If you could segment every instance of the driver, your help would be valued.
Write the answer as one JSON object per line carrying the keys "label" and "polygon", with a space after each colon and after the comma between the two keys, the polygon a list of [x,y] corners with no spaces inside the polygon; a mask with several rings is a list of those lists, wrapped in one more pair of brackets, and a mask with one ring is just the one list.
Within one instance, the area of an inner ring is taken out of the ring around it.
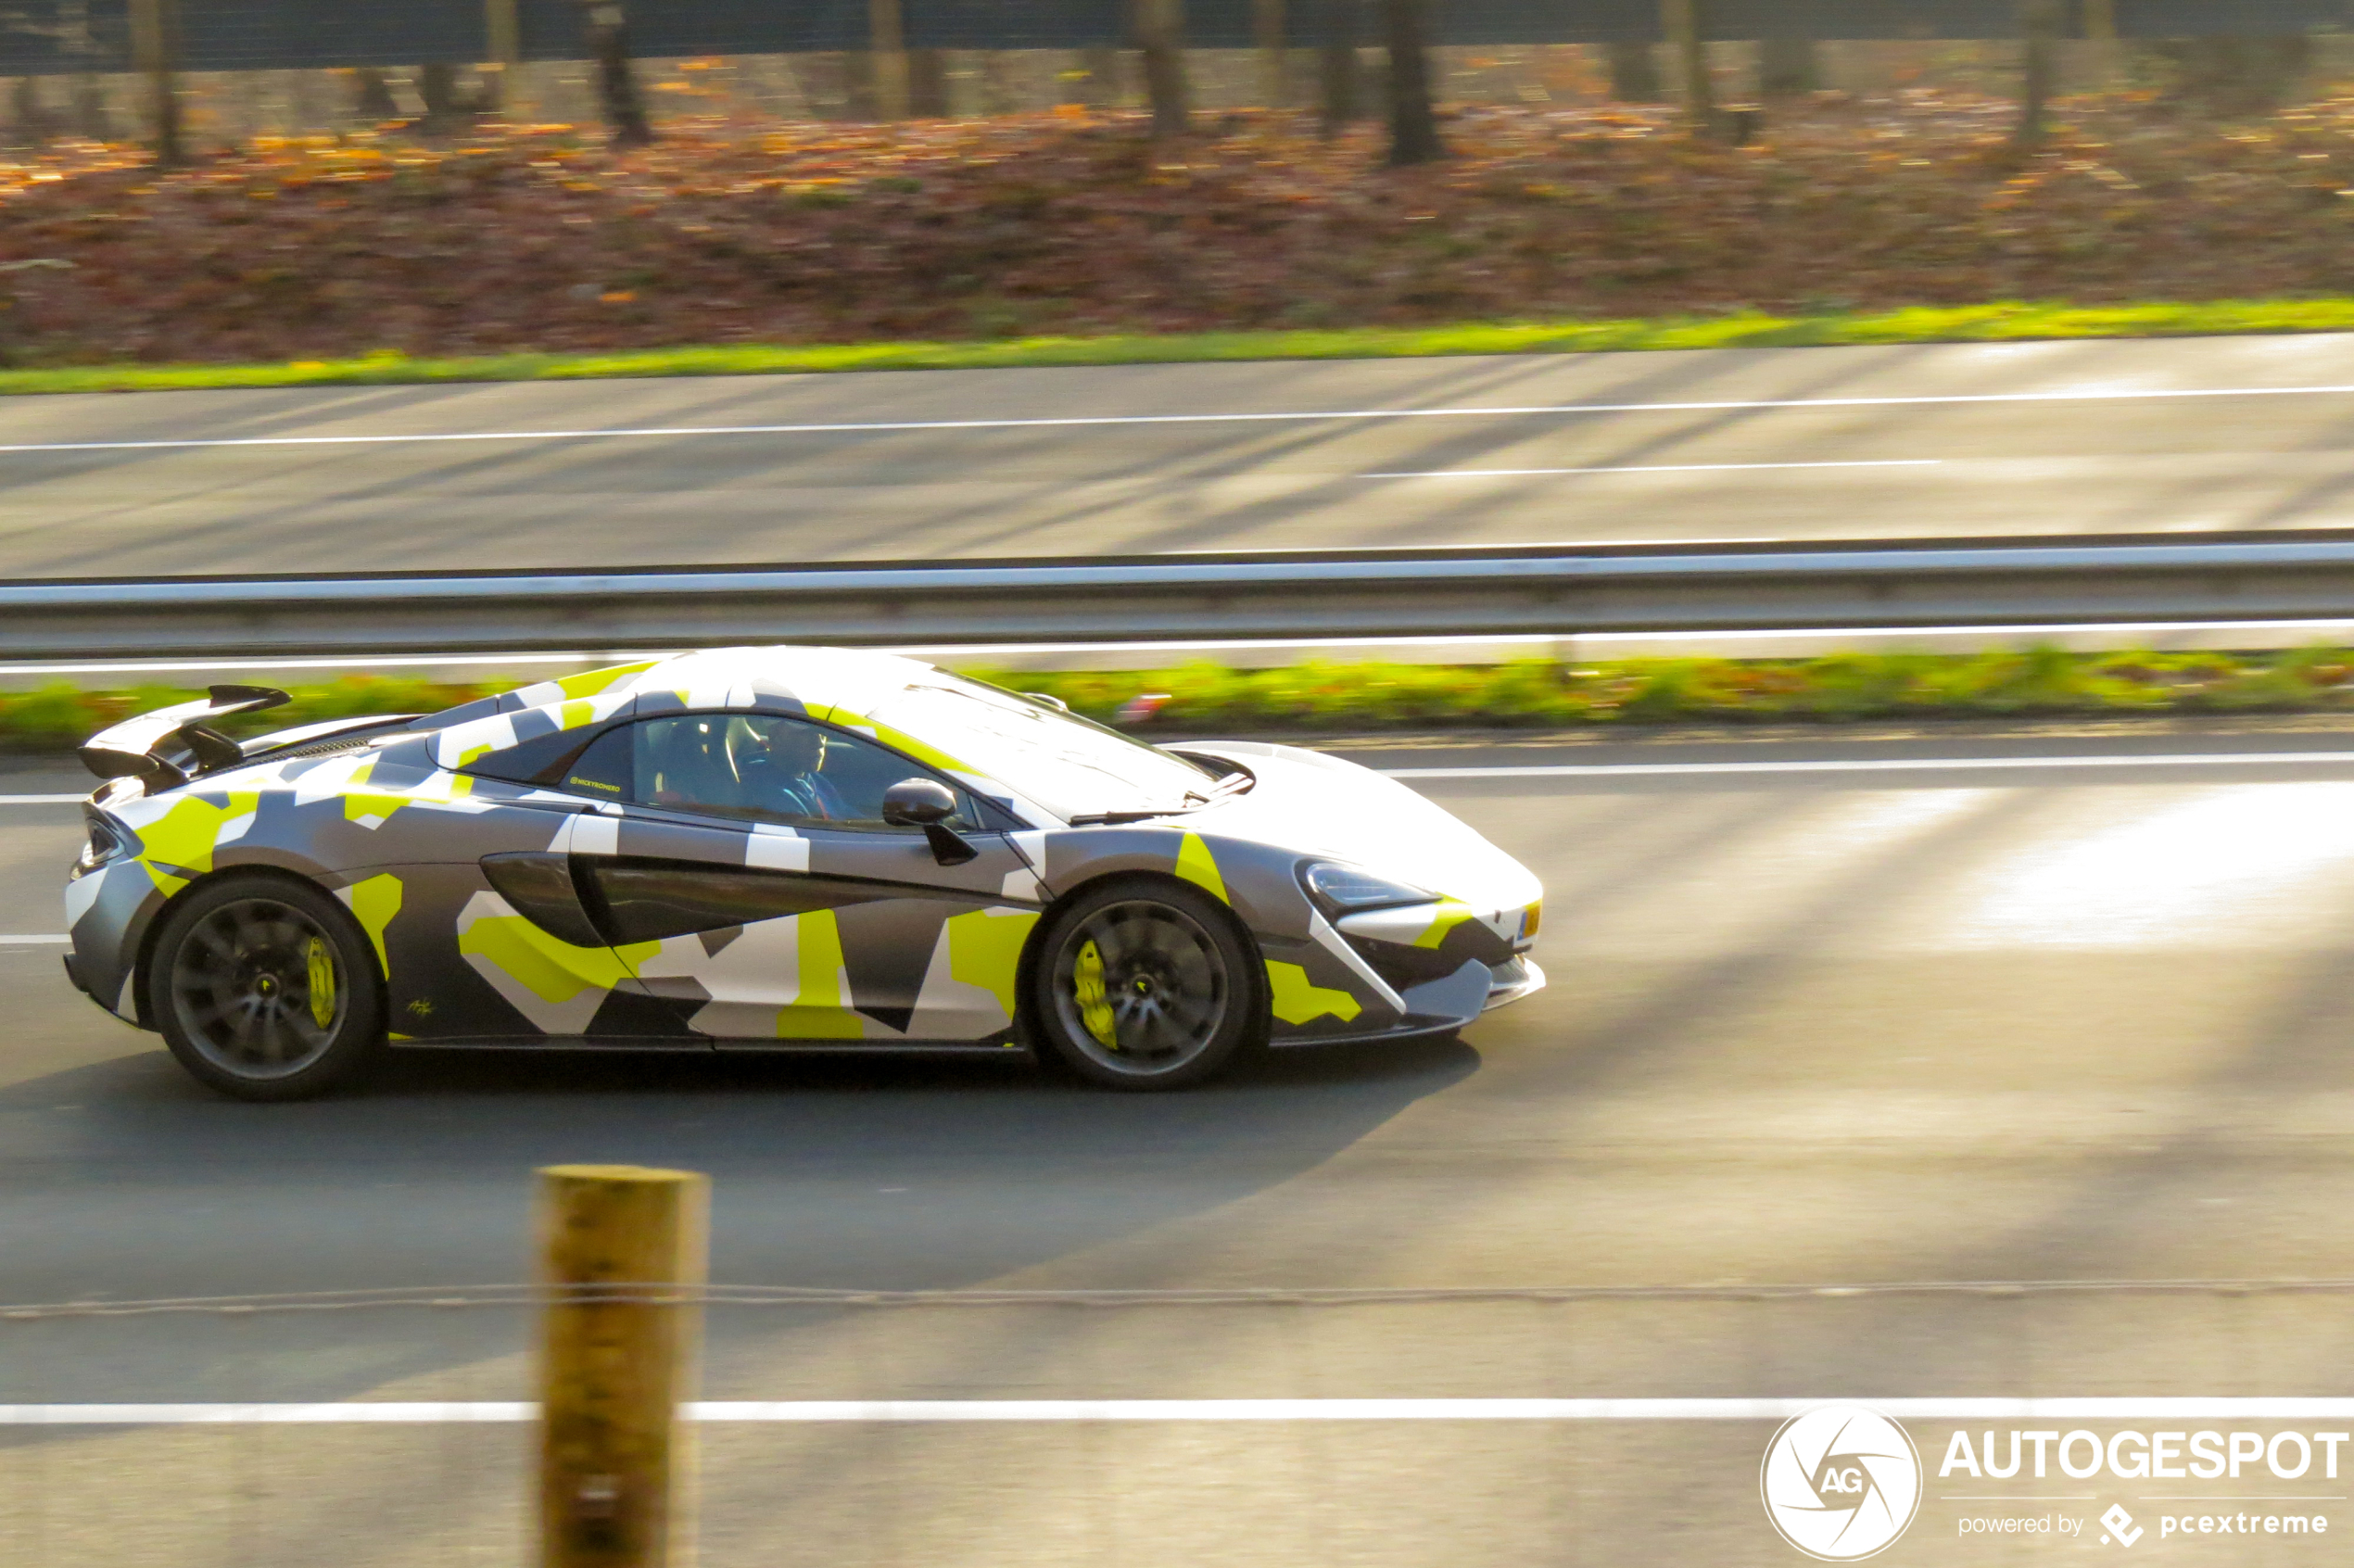
{"label": "driver", "polygon": [[822,776],[828,750],[826,732],[815,726],[784,721],[768,726],[766,738],[754,731],[745,737],[742,774],[754,787],[761,806],[779,815],[822,820],[843,820],[851,815],[835,786]]}

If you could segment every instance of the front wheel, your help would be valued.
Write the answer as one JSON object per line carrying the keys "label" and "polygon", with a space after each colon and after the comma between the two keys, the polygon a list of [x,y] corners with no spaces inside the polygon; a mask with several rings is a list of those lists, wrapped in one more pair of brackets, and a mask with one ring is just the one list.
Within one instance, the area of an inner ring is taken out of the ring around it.
{"label": "front wheel", "polygon": [[287,1101],[319,1094],[346,1080],[373,1055],[383,1040],[383,983],[373,951],[354,921],[337,902],[316,887],[276,877],[239,876],[209,884],[189,894],[166,916],[146,974],[150,1013],[174,1056],[192,1075],[217,1091],[244,1100]]}
{"label": "front wheel", "polygon": [[1223,908],[1189,887],[1150,879],[1112,881],[1082,894],[1052,917],[1033,972],[1033,1017],[1041,1056],[1098,1085],[1128,1090],[1177,1089],[1206,1081],[1266,1037],[1268,1016],[1257,955]]}

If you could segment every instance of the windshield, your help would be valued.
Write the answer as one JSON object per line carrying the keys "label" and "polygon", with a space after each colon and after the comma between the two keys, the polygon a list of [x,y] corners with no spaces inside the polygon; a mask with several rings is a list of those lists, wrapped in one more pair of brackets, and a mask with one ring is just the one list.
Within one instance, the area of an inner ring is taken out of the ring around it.
{"label": "windshield", "polygon": [[1182,808],[1209,794],[1216,778],[1208,769],[1087,720],[997,688],[943,672],[936,672],[892,698],[876,716],[1005,784],[1064,819],[1082,815]]}

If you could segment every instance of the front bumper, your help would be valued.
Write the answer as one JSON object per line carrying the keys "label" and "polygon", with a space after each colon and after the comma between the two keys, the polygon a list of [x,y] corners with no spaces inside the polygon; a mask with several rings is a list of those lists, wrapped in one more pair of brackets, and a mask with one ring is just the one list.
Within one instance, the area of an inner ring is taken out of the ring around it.
{"label": "front bumper", "polygon": [[1279,1048],[1373,1043],[1449,1035],[1476,1021],[1485,1012],[1523,999],[1544,987],[1547,976],[1523,955],[1496,965],[1466,964],[1452,976],[1405,990],[1404,996],[1411,1010],[1404,1019],[1385,1030],[1358,1033],[1288,1038],[1279,1037],[1272,1043]]}
{"label": "front bumper", "polygon": [[1482,1013],[1522,1000],[1542,989],[1546,983],[1546,976],[1540,967],[1525,955],[1519,955],[1503,963],[1491,966],[1492,979]]}

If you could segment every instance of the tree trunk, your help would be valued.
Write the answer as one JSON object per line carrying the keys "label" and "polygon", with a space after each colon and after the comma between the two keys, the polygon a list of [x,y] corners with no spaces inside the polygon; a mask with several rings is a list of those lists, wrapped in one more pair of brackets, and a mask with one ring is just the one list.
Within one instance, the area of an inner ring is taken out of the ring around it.
{"label": "tree trunk", "polygon": [[1447,155],[1436,130],[1426,47],[1426,0],[1384,0],[1386,25],[1391,136],[1387,163],[1394,168],[1442,160]]}
{"label": "tree trunk", "polygon": [[1761,96],[1772,97],[1793,96],[1813,93],[1820,87],[1820,78],[1816,44],[1808,38],[1770,38],[1761,42],[1759,88]]}
{"label": "tree trunk", "polygon": [[70,96],[71,120],[75,135],[100,143],[111,139],[112,128],[105,89],[97,74],[77,71],[71,79]]}
{"label": "tree trunk", "polygon": [[1151,116],[1151,135],[1158,140],[1183,135],[1191,129],[1183,57],[1183,0],[1135,0],[1135,20]]}
{"label": "tree trunk", "polygon": [[487,113],[506,112],[514,97],[521,57],[519,0],[485,0],[486,44],[489,57],[481,96],[481,109]]}
{"label": "tree trunk", "polygon": [[181,44],[177,0],[132,0],[131,19],[134,64],[145,79],[147,125],[157,167],[168,169],[181,167],[185,161],[177,74]]}
{"label": "tree trunk", "polygon": [[2061,21],[2061,0],[2019,0],[2019,19],[2024,40],[2023,84],[2020,112],[2012,138],[2015,145],[2026,146],[2039,145],[2045,138],[2047,107],[2051,93],[2056,42]]}
{"label": "tree trunk", "polygon": [[588,49],[596,68],[600,106],[615,146],[649,145],[655,139],[635,81],[622,6],[614,0],[595,0],[588,7]]}
{"label": "tree trunk", "polygon": [[452,130],[464,117],[456,90],[456,68],[448,62],[430,62],[419,66],[416,82],[424,111],[416,129],[428,133],[445,133]]}
{"label": "tree trunk", "polygon": [[1327,140],[1337,135],[1344,127],[1361,119],[1363,95],[1359,53],[1361,0],[1323,0],[1323,26],[1319,50],[1320,80],[1320,132]]}
{"label": "tree trunk", "polygon": [[903,120],[910,116],[909,62],[905,44],[904,16],[900,0],[868,0],[869,26],[869,48],[868,64],[877,118],[888,121]]}
{"label": "tree trunk", "polygon": [[30,75],[15,79],[11,93],[11,145],[36,149],[46,144],[51,135],[50,119],[39,91],[38,78]]}
{"label": "tree trunk", "polygon": [[978,53],[978,112],[985,118],[1019,112],[1023,105],[1016,70],[1017,60],[1011,51],[989,49]]}
{"label": "tree trunk", "polygon": [[107,141],[111,133],[105,92],[95,68],[100,51],[91,24],[89,0],[64,0],[58,8],[59,28],[57,38],[61,53],[82,62],[70,75],[68,89],[67,122],[72,134],[91,141]]}
{"label": "tree trunk", "polygon": [[1704,32],[1703,0],[1662,0],[1662,24],[1674,52],[1679,94],[1688,133],[1696,137],[1711,136],[1715,129],[1715,99]]}
{"label": "tree trunk", "polygon": [[400,110],[382,69],[362,67],[353,71],[353,115],[360,120],[375,122],[399,117]]}
{"label": "tree trunk", "polygon": [[947,65],[942,50],[927,48],[909,50],[905,55],[909,118],[918,119],[943,119],[952,117]]}
{"label": "tree trunk", "polygon": [[1664,96],[1655,49],[1650,43],[1638,41],[1615,41],[1606,46],[1613,101],[1626,103],[1657,103]]}
{"label": "tree trunk", "polygon": [[2084,36],[2091,44],[2095,88],[2104,93],[2115,91],[2122,85],[2123,55],[2120,44],[2115,12],[2115,0],[2083,0],[2082,19]]}
{"label": "tree trunk", "polygon": [[1082,79],[1074,84],[1072,101],[1093,108],[1111,108],[1119,106],[1121,96],[1120,51],[1111,45],[1095,44],[1083,47],[1079,53]]}
{"label": "tree trunk", "polygon": [[1260,95],[1267,107],[1283,108],[1289,104],[1289,82],[1285,0],[1253,0],[1254,42],[1258,57]]}

